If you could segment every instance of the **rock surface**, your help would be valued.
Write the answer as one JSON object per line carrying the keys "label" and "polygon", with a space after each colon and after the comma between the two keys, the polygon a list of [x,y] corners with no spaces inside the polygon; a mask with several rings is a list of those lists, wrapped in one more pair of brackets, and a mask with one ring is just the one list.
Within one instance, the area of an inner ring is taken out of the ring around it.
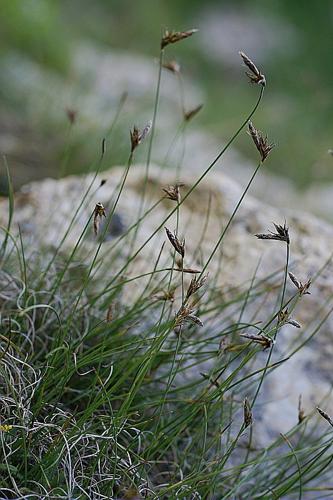
{"label": "rock surface", "polygon": [[[215,256],[208,265],[209,280],[215,280],[217,289],[221,291],[221,296],[229,296],[231,286],[246,290],[254,274],[256,284],[266,277],[267,293],[256,298],[250,303],[244,318],[265,322],[274,308],[282,282],[286,256],[285,244],[278,241],[261,241],[252,236],[272,228],[271,222],[282,224],[287,221],[291,237],[291,256],[289,269],[303,282],[313,276],[311,295],[302,297],[293,316],[303,325],[301,329],[284,326],[280,331],[274,350],[273,361],[283,359],[313,332],[333,306],[333,270],[331,258],[333,246],[333,227],[309,214],[290,212],[286,209],[277,209],[247,195]],[[97,202],[101,202],[109,212],[124,172],[124,168],[115,168],[94,177],[90,175],[78,177],[72,176],[58,181],[50,179],[24,186],[16,195],[13,228],[15,234],[19,222],[26,244],[31,249],[44,250],[57,247],[86,191],[90,185],[89,193],[62,247],[62,253],[70,253],[88,222],[88,228],[82,242],[80,256],[85,255],[89,263],[98,244],[89,220]],[[333,349],[333,321],[328,316],[311,341],[279,368],[270,373],[265,382],[256,418],[264,423],[263,438],[286,431],[297,422],[297,407],[299,394],[303,394],[303,405],[306,413],[313,411],[317,404],[333,412],[332,401],[322,401],[329,393],[333,379],[331,368]],[[186,239],[185,267],[202,269],[242,194],[242,187],[220,172],[211,172],[180,206],[179,234]],[[161,200],[143,221],[137,234],[133,249],[138,249],[156,232],[133,261],[125,275],[134,276],[153,270],[159,251],[166,239],[163,227],[167,226],[171,230],[176,229],[176,213],[166,220],[176,203],[163,198],[162,187],[176,182],[175,172],[151,165],[146,194],[145,210]],[[111,250],[118,238],[137,220],[144,187],[144,166],[134,165],[131,169],[105,241],[100,250],[101,263],[95,279],[108,282],[121,267],[122,259],[127,256],[131,244],[119,244],[118,269],[111,260]],[[196,181],[199,174],[187,171],[179,175],[184,185],[181,189],[183,197]],[[165,242],[158,268],[170,266],[171,258],[170,244]],[[130,294],[142,292],[148,282],[143,279],[132,282]],[[0,202],[1,225],[7,225],[7,200]],[[263,366],[267,358],[267,350],[257,355],[259,364]],[[295,288],[288,279],[287,299],[295,293]],[[134,241],[131,235],[125,242]]]}

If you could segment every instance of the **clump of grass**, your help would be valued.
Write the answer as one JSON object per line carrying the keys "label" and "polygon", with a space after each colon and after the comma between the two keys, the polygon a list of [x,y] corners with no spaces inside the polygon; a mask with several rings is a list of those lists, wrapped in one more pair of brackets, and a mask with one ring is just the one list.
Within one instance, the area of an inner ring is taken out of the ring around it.
{"label": "clump of grass", "polygon": [[[268,291],[265,280],[257,279],[228,291],[223,301],[213,276],[206,275],[213,257],[223,244],[241,203],[273,145],[249,122],[261,101],[266,80],[253,62],[241,52],[251,81],[260,85],[259,95],[254,107],[231,138],[189,190],[181,196],[182,182],[164,187],[164,197],[147,210],[140,209],[137,221],[110,246],[109,263],[111,279],[92,293],[100,249],[115,210],[124,190],[135,152],[150,131],[146,168],[147,181],[157,110],[163,53],[167,46],[191,36],[191,32],[165,32],[161,41],[160,64],[153,122],[140,132],[136,126],[131,130],[128,162],[109,208],[97,202],[69,256],[60,250],[85,202],[94,197],[91,184],[77,207],[57,248],[36,261],[35,249],[25,247],[21,234],[13,229],[14,196],[11,189],[9,200],[9,220],[2,239],[0,277],[1,334],[0,339],[0,380],[1,384],[0,445],[2,456],[0,467],[0,498],[88,498],[217,499],[292,498],[320,485],[332,460],[332,431],[316,432],[315,408],[306,416],[300,401],[295,403],[295,425],[288,433],[258,447],[252,437],[261,431],[256,402],[266,376],[284,364],[316,334],[317,328],[304,340],[305,332],[296,345],[277,361],[271,362],[274,347],[279,341],[279,332],[285,323],[300,326],[291,316],[299,302],[309,293],[310,281],[303,283],[289,271],[291,238],[287,226],[275,224],[275,231],[255,235],[261,240],[274,240],[287,245],[285,269],[273,277],[280,290],[277,295],[275,286]],[[197,270],[185,265],[186,244],[182,237],[182,205],[212,169],[247,124],[251,136],[260,155],[260,161],[205,262]],[[151,264],[151,272],[129,278],[125,275],[133,262],[155,235],[161,231],[173,214],[177,215],[177,226],[174,232],[166,228],[166,236],[173,251],[168,267],[158,268],[164,245]],[[135,235],[149,213],[155,209],[163,198],[175,202],[165,218],[137,249]],[[90,262],[80,262],[79,279],[72,278],[90,223],[99,239]],[[265,303],[267,293],[276,297],[276,308],[264,310],[267,315],[264,324],[258,322],[255,314],[249,323],[242,320],[247,308],[259,302]],[[148,276],[149,282],[138,296],[123,293],[132,281]],[[287,275],[297,289],[292,297],[286,298]],[[319,414],[332,426],[331,417],[318,407]],[[184,118],[188,121],[199,111],[198,107]],[[269,350],[265,363],[261,365],[262,353]],[[106,218],[104,229],[99,222]]]}

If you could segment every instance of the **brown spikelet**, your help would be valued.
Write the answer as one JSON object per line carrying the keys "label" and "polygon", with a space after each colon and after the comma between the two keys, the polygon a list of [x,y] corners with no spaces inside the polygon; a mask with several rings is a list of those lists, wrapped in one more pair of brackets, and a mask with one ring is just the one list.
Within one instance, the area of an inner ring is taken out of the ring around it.
{"label": "brown spikelet", "polygon": [[299,291],[300,296],[304,295],[308,295],[312,294],[308,291],[310,287],[311,283],[311,279],[310,278],[307,282],[303,283],[297,279],[293,273],[289,272],[289,277],[292,282]]}
{"label": "brown spikelet", "polygon": [[274,340],[270,337],[264,334],[259,335],[251,334],[244,333],[239,335],[243,338],[244,338],[248,339],[263,346],[264,350],[268,349],[269,348],[274,344]]}
{"label": "brown spikelet", "polygon": [[207,279],[207,276],[203,276],[202,278],[196,276],[192,278],[186,294],[185,301],[186,301],[204,285]]}
{"label": "brown spikelet", "polygon": [[163,301],[167,301],[174,302],[175,297],[175,293],[176,287],[173,287],[165,291],[163,291],[159,294],[156,294],[155,297],[158,300]]}
{"label": "brown spikelet", "polygon": [[77,111],[71,108],[66,108],[66,113],[68,120],[71,125],[74,125],[76,121],[77,115]]}
{"label": "brown spikelet", "polygon": [[184,258],[185,252],[185,241],[180,242],[180,241],[175,233],[174,235],[169,229],[165,227],[165,230],[168,238],[170,242],[176,251],[176,252],[180,254],[182,258]]}
{"label": "brown spikelet", "polygon": [[172,44],[187,38],[191,36],[199,30],[196,29],[192,29],[190,30],[181,32],[164,30],[165,31],[162,37],[161,44],[161,49],[164,49],[167,45]]}
{"label": "brown spikelet", "polygon": [[243,404],[243,419],[244,427],[246,428],[251,425],[252,425],[253,421],[253,417],[251,407],[247,398],[245,398]]}
{"label": "brown spikelet", "polygon": [[295,320],[290,317],[289,312],[287,307],[285,310],[283,310],[279,311],[278,316],[278,322],[280,326],[287,324],[289,324],[297,328],[301,328],[301,325]]}
{"label": "brown spikelet", "polygon": [[166,62],[163,64],[163,68],[164,68],[175,74],[179,74],[181,69],[180,66],[180,65],[177,61],[173,60],[171,61]]}
{"label": "brown spikelet", "polygon": [[163,188],[163,190],[165,193],[167,198],[173,201],[180,202],[180,187],[182,187],[185,185],[181,183],[177,183],[179,184],[171,185],[166,186],[168,187]]}
{"label": "brown spikelet", "polygon": [[106,217],[106,214],[104,206],[100,203],[101,202],[97,203],[94,210],[93,223],[94,232],[96,236],[97,236],[101,219],[103,216]]}
{"label": "brown spikelet", "polygon": [[316,407],[317,410],[320,415],[333,427],[333,421],[331,417],[323,410],[319,407]]}
{"label": "brown spikelet", "polygon": [[203,106],[203,104],[201,104],[185,112],[184,110],[184,117],[185,121],[189,121],[193,118],[199,113]]}
{"label": "brown spikelet", "polygon": [[131,147],[131,151],[133,154],[133,152],[138,146],[138,145],[142,143],[149,133],[152,125],[152,121],[149,121],[142,131],[142,132],[134,125],[132,130],[130,131]]}
{"label": "brown spikelet", "polygon": [[268,140],[267,135],[264,137],[262,133],[255,128],[252,123],[253,122],[249,122],[248,125],[248,132],[252,139],[260,155],[261,159],[263,163],[270,153],[271,150],[275,147],[274,143],[269,143]]}
{"label": "brown spikelet", "polygon": [[112,322],[113,318],[113,306],[111,303],[107,311],[106,320],[108,323]]}
{"label": "brown spikelet", "polygon": [[201,271],[196,269],[190,268],[182,268],[180,263],[180,265],[179,267],[175,267],[169,270],[178,271],[176,272],[181,272],[189,274],[200,274],[201,272]]}
{"label": "brown spikelet", "polygon": [[302,406],[302,396],[300,393],[299,397],[298,406],[298,424],[299,424],[306,418],[304,408]]}
{"label": "brown spikelet", "polygon": [[258,234],[254,235],[259,239],[266,240],[272,240],[283,241],[287,243],[288,244],[290,244],[289,230],[285,222],[283,226],[273,223],[275,227],[276,231],[275,233],[271,231],[268,233]]}
{"label": "brown spikelet", "polygon": [[261,73],[257,67],[253,62],[245,53],[241,51],[239,54],[242,58],[244,63],[250,71],[245,73],[246,74],[250,80],[251,83],[259,84],[263,86],[263,88],[266,84],[266,80],[265,76]]}
{"label": "brown spikelet", "polygon": [[175,319],[175,328],[180,327],[185,323],[188,322],[194,323],[202,327],[203,327],[203,324],[199,317],[193,314],[193,306],[183,305],[178,311],[176,314]]}

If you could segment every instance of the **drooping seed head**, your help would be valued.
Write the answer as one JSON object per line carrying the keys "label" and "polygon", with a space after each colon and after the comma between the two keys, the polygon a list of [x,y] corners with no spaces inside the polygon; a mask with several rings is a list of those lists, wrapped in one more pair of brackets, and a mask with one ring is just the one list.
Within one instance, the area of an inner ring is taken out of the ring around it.
{"label": "drooping seed head", "polygon": [[245,398],[243,404],[243,419],[244,427],[246,428],[251,425],[252,425],[253,421],[253,416],[250,404],[247,398]]}
{"label": "drooping seed head", "polygon": [[169,229],[165,227],[165,230],[168,238],[170,242],[176,251],[176,252],[180,254],[182,258],[184,258],[185,252],[185,240],[184,240],[181,242],[178,238],[176,234],[172,233]]}
{"label": "drooping seed head", "polygon": [[101,219],[103,216],[106,217],[106,214],[104,206],[100,203],[101,202],[97,203],[94,210],[93,223],[94,232],[96,236],[97,236]]}
{"label": "drooping seed head", "polygon": [[296,287],[299,291],[300,296],[304,295],[308,295],[312,294],[308,291],[311,285],[311,279],[308,279],[308,281],[304,283],[303,283],[297,279],[295,275],[293,273],[289,272],[288,274],[292,282]]}
{"label": "drooping seed head", "polygon": [[266,158],[267,158],[271,151],[275,146],[275,144],[273,143],[269,143],[267,135],[264,137],[262,133],[258,130],[256,129],[252,123],[253,122],[249,122],[248,125],[248,132],[252,139],[260,155],[262,163],[263,162],[264,162]]}
{"label": "drooping seed head", "polygon": [[185,31],[181,32],[165,30],[165,31],[162,37],[161,44],[161,49],[163,49],[170,44],[176,43],[191,36],[199,30],[196,29],[192,29]]}
{"label": "drooping seed head", "polygon": [[182,183],[177,183],[179,184],[171,185],[166,186],[168,187],[163,188],[163,190],[166,194],[166,198],[167,198],[173,201],[180,202],[180,187],[182,187],[185,185]]}
{"label": "drooping seed head", "polygon": [[255,235],[258,239],[267,240],[274,240],[286,242],[289,246],[290,242],[289,229],[286,225],[286,223],[285,222],[283,226],[273,223],[275,228],[276,232],[269,231],[271,232],[267,233],[260,233]]}
{"label": "drooping seed head", "polygon": [[246,74],[248,77],[251,83],[253,83],[261,85],[264,87],[266,84],[266,79],[265,77],[260,71],[254,63],[244,52],[240,51],[239,54],[243,60],[243,61],[245,65],[249,70]]}
{"label": "drooping seed head", "polygon": [[142,143],[149,133],[152,125],[152,121],[149,121],[142,131],[141,133],[135,124],[133,127],[133,130],[130,131],[131,149],[131,153],[135,152],[134,151],[138,146],[138,145]]}

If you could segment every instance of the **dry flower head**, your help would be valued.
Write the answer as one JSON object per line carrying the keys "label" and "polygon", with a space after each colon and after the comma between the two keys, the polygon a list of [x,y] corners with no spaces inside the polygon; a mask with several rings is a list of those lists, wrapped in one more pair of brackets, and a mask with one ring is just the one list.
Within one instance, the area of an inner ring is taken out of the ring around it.
{"label": "dry flower head", "polygon": [[176,43],[191,36],[199,30],[196,29],[190,29],[192,30],[182,31],[183,32],[165,30],[165,31],[162,37],[161,44],[161,49],[163,49],[170,44]]}
{"label": "dry flower head", "polygon": [[175,319],[175,328],[180,327],[185,323],[188,322],[196,324],[202,327],[203,327],[203,324],[199,317],[193,314],[194,311],[192,306],[190,305],[184,305],[183,304],[176,314]]}
{"label": "dry flower head", "polygon": [[171,232],[168,228],[165,227],[165,230],[168,238],[170,242],[176,251],[176,252],[180,254],[182,258],[184,258],[185,252],[185,240],[184,240],[181,242],[178,238],[176,234]]}
{"label": "dry flower head", "polygon": [[251,407],[247,398],[245,398],[243,404],[244,423],[244,427],[246,428],[252,424],[253,422],[253,417]]}
{"label": "dry flower head", "polygon": [[138,145],[142,143],[149,133],[152,125],[152,121],[149,121],[142,131],[142,133],[134,124],[133,128],[134,129],[130,131],[131,147],[131,151],[133,154],[133,152],[138,146]]}
{"label": "dry flower head", "polygon": [[251,120],[248,124],[248,132],[252,139],[260,155],[262,163],[263,162],[264,162],[266,158],[267,158],[271,151],[275,146],[274,142],[269,144],[267,135],[263,136],[262,132],[256,129],[252,123]]}
{"label": "dry flower head", "polygon": [[96,236],[97,236],[99,229],[100,222],[103,216],[106,217],[106,214],[104,206],[103,206],[101,202],[97,203],[94,210],[93,223],[94,232]]}
{"label": "dry flower head", "polygon": [[289,312],[287,307],[285,310],[280,310],[278,314],[278,322],[280,326],[287,324],[289,324],[297,328],[301,328],[301,325],[295,320],[290,317]]}
{"label": "dry flower head", "polygon": [[258,239],[269,240],[274,240],[286,242],[288,244],[290,243],[289,230],[285,222],[283,226],[273,223],[275,228],[276,232],[269,231],[271,232],[267,233],[260,233],[255,235]]}
{"label": "dry flower head", "polygon": [[186,301],[202,287],[205,283],[207,279],[207,276],[199,277],[194,276],[193,278],[192,278],[187,291],[185,301]]}
{"label": "dry flower head", "polygon": [[241,337],[249,340],[256,343],[260,344],[264,349],[265,350],[269,348],[274,344],[274,340],[270,337],[264,334],[259,335],[244,333],[245,334],[240,334]]}
{"label": "dry flower head", "polygon": [[320,415],[333,427],[333,421],[331,417],[330,417],[328,413],[327,413],[319,407],[316,407],[317,410]]}
{"label": "dry flower head", "polygon": [[239,54],[242,58],[245,65],[249,70],[246,74],[250,80],[251,83],[253,83],[261,85],[264,87],[266,84],[266,80],[265,76],[264,76],[253,62],[244,52],[240,51]]}
{"label": "dry flower head", "polygon": [[185,185],[182,183],[178,183],[174,185],[168,185],[167,187],[163,188],[163,190],[165,193],[167,198],[173,201],[180,202],[180,187],[182,187]]}
{"label": "dry flower head", "polygon": [[308,281],[304,283],[303,283],[297,279],[293,273],[289,272],[289,276],[292,282],[296,287],[299,291],[300,296],[304,295],[308,295],[312,294],[308,291],[310,287],[311,283],[311,279],[308,279]]}

